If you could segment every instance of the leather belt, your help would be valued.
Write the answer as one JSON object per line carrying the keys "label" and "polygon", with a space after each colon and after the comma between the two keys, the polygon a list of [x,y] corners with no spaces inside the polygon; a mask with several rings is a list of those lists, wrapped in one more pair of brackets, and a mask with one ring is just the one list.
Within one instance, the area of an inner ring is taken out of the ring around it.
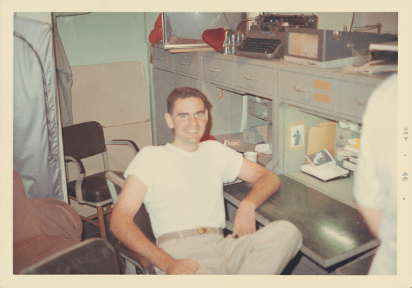
{"label": "leather belt", "polygon": [[161,243],[169,240],[182,238],[186,237],[199,235],[206,234],[218,234],[223,235],[223,229],[221,228],[201,227],[200,227],[196,229],[184,230],[176,232],[173,232],[161,235],[157,240],[157,245],[160,245]]}

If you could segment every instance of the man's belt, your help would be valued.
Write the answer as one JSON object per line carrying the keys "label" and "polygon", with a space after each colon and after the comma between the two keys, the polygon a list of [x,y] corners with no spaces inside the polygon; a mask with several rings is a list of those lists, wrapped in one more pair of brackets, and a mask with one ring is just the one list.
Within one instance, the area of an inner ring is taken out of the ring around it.
{"label": "man's belt", "polygon": [[223,229],[221,228],[201,227],[198,227],[200,228],[194,229],[186,230],[175,232],[164,234],[157,238],[157,245],[159,245],[163,242],[173,239],[177,239],[186,237],[199,235],[206,234],[219,234],[223,235]]}

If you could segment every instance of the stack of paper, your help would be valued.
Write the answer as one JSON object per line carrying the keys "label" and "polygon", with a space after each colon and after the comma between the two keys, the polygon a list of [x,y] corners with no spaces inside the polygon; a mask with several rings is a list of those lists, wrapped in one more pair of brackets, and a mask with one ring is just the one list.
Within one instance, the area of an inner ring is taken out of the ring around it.
{"label": "stack of paper", "polygon": [[307,160],[311,163],[301,166],[301,171],[308,174],[320,179],[323,181],[327,181],[333,179],[341,177],[345,177],[349,175],[349,171],[340,167],[336,165],[336,162],[326,148],[323,150],[307,156]]}
{"label": "stack of paper", "polygon": [[352,171],[356,171],[358,155],[359,155],[360,139],[358,138],[353,138],[355,139],[350,139],[348,140],[349,144],[342,148],[339,148],[337,152],[337,156],[339,161],[343,161],[343,167],[347,169]]}

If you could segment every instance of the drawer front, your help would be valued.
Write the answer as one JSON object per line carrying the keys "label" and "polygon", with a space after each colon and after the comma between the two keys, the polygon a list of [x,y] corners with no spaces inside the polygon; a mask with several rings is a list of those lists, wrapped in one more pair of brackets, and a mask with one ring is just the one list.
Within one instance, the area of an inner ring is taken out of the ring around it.
{"label": "drawer front", "polygon": [[274,95],[275,91],[275,70],[270,68],[258,66],[241,64],[237,63],[235,70],[235,86],[246,89],[270,95]]}
{"label": "drawer front", "polygon": [[168,70],[172,70],[173,68],[173,58],[174,56],[169,52],[163,49],[157,48],[153,48],[152,53],[153,51],[153,63],[155,67],[164,69]]}
{"label": "drawer front", "polygon": [[336,111],[341,114],[352,116],[361,119],[365,111],[368,100],[370,96],[376,87],[374,86],[343,81],[338,81],[338,94]]}
{"label": "drawer front", "polygon": [[199,76],[200,62],[199,58],[200,58],[197,54],[193,53],[180,53],[173,55],[174,65],[174,70],[177,71],[195,76]]}
{"label": "drawer front", "polygon": [[306,108],[309,106],[331,111],[334,111],[336,94],[336,80],[329,78],[315,76],[285,71],[279,71],[279,79],[280,97],[293,102],[297,105]]}
{"label": "drawer front", "polygon": [[202,57],[202,78],[214,81],[232,86],[234,82],[233,78],[234,62],[214,58],[206,57]]}

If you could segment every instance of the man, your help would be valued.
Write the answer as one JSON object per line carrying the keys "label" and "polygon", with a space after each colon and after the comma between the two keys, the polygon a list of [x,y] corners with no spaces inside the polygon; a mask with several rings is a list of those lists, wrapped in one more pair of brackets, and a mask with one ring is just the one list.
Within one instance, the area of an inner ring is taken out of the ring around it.
{"label": "man", "polygon": [[375,91],[370,98],[364,115],[357,172],[355,176],[354,195],[359,210],[373,234],[380,239],[381,243],[371,265],[369,274],[397,275],[397,187],[396,183],[397,179],[396,173],[397,169],[396,161],[397,157],[397,92],[398,78],[396,73],[382,83]]}
{"label": "man", "polygon": [[[158,274],[279,274],[299,249],[302,241],[301,234],[294,225],[286,221],[276,221],[256,232],[254,210],[278,190],[280,186],[279,178],[273,173],[261,166],[243,158],[241,154],[215,141],[200,142],[208,121],[207,100],[204,94],[196,89],[184,87],[175,89],[168,97],[167,102],[168,111],[165,116],[168,127],[174,130],[174,141],[163,146],[143,148],[131,163],[125,172],[126,182],[114,209],[110,227],[114,235],[131,249],[140,252],[155,266]],[[253,184],[253,189],[240,204],[235,218],[233,234],[224,238],[222,230],[225,226],[225,216],[223,194],[223,183],[234,181],[237,177]],[[147,239],[133,222],[133,218],[144,201],[149,214],[158,246],[154,245]]]}

